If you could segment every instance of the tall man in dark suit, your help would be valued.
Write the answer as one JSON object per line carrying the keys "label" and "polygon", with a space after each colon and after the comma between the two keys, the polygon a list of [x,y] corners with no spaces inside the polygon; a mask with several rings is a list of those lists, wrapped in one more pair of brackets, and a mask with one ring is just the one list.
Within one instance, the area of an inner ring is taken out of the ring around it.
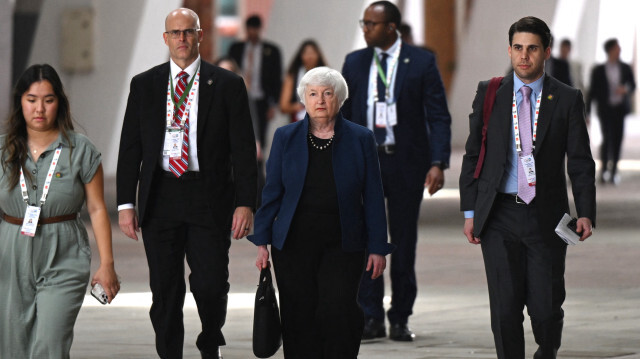
{"label": "tall man in dark suit", "polygon": [[[177,9],[168,15],[165,22],[164,40],[170,51],[170,61],[152,68],[134,77],[131,82],[129,97],[122,130],[117,171],[117,196],[120,228],[128,236],[137,240],[137,230],[141,228],[148,262],[153,300],[150,315],[156,335],[156,348],[160,358],[182,358],[184,335],[182,310],[185,296],[184,265],[185,255],[191,271],[189,279],[202,324],[197,343],[203,358],[220,358],[219,349],[225,342],[221,329],[225,321],[227,304],[230,233],[236,239],[246,236],[251,226],[256,197],[256,150],[246,90],[242,78],[201,60],[198,51],[203,35],[197,14],[188,9]],[[138,217],[135,211],[136,191],[138,196]]]}
{"label": "tall man in dark suit", "polygon": [[569,207],[565,175],[565,166],[571,180],[574,200],[578,215],[577,230],[583,240],[590,236],[595,222],[595,166],[591,153],[585,121],[584,103],[580,91],[566,85],[544,73],[544,64],[550,55],[550,30],[543,21],[534,17],[524,17],[509,28],[509,54],[514,72],[505,76],[497,90],[494,107],[489,120],[486,135],[486,155],[479,176],[475,173],[483,144],[483,103],[489,82],[480,82],[469,119],[470,131],[463,160],[460,181],[461,210],[465,211],[464,233],[471,244],[481,244],[489,291],[492,327],[498,359],[524,359],[523,309],[526,304],[538,348],[534,359],[555,358],[560,345],[564,317],[562,306],[565,298],[564,273],[567,246],[555,233],[554,229]]}
{"label": "tall man in dark suit", "polygon": [[[401,16],[397,7],[389,1],[378,1],[371,4],[365,11],[361,24],[368,47],[348,54],[342,71],[348,85],[350,96],[342,108],[344,117],[374,131],[377,141],[382,178],[387,205],[391,242],[397,246],[391,257],[392,303],[387,315],[390,325],[390,339],[400,341],[413,341],[414,335],[407,325],[417,293],[415,269],[418,216],[425,186],[429,188],[431,196],[443,186],[444,178],[443,170],[448,167],[450,155],[451,124],[444,89],[433,54],[405,43],[401,41],[398,29],[401,23]],[[363,340],[386,336],[385,313],[383,306],[384,286],[383,277],[371,280],[371,272],[363,275],[359,295],[359,301],[365,314],[365,325]]]}
{"label": "tall man in dark suit", "polygon": [[256,107],[258,130],[257,128],[258,138],[263,149],[266,143],[266,124],[273,116],[275,108],[279,100],[282,81],[282,67],[280,50],[275,44],[260,39],[260,35],[262,28],[262,22],[260,16],[254,15],[245,20],[247,40],[243,42],[234,42],[229,49],[229,55],[239,64],[246,82],[250,100],[254,101]]}
{"label": "tall man in dark suit", "polygon": [[592,102],[597,102],[597,111],[602,134],[602,142],[600,150],[601,168],[600,182],[610,182],[616,184],[620,182],[617,172],[617,165],[619,160],[624,132],[624,119],[631,109],[631,102],[630,97],[636,86],[632,70],[629,65],[620,61],[620,55],[621,49],[616,38],[605,42],[604,47],[607,57],[607,62],[597,66],[592,70],[589,95],[587,101],[587,112],[590,112]]}

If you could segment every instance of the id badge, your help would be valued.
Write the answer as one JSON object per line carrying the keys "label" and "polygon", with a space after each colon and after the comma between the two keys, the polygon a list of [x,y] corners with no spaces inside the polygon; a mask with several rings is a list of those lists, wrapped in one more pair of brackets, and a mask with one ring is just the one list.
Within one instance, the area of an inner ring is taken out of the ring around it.
{"label": "id badge", "polygon": [[31,206],[27,206],[27,208],[24,217],[23,224],[21,228],[21,234],[33,237],[35,236],[36,231],[41,209],[40,207]]}
{"label": "id badge", "polygon": [[530,154],[531,155],[521,156],[520,158],[523,166],[524,172],[526,176],[527,182],[529,186],[535,186],[536,182],[535,163],[534,157]]}
{"label": "id badge", "polygon": [[391,127],[397,125],[397,116],[396,105],[394,102],[393,104],[389,104],[387,107],[387,117],[388,125]]}
{"label": "id badge", "polygon": [[183,137],[183,130],[173,129],[167,129],[165,133],[165,138],[163,151],[163,155],[172,158],[179,158],[181,157]]}
{"label": "id badge", "polygon": [[387,104],[384,102],[376,102],[376,111],[375,126],[379,128],[386,128],[387,124]]}

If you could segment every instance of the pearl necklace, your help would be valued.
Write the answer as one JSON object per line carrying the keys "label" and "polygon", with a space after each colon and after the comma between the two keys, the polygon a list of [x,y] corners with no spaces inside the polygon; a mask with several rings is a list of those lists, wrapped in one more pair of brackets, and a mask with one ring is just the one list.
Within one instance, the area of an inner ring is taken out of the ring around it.
{"label": "pearl necklace", "polygon": [[321,151],[326,149],[327,148],[331,145],[335,135],[335,133],[334,133],[325,145],[321,146],[316,144],[313,138],[313,136],[310,131],[308,134],[308,136],[311,146],[316,149]]}

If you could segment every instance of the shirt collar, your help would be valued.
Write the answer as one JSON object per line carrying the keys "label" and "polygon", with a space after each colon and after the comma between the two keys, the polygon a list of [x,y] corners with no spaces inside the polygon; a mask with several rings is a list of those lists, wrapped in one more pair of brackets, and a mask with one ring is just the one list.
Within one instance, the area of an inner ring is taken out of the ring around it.
{"label": "shirt collar", "polygon": [[514,82],[514,92],[517,94],[521,87],[526,85],[531,88],[534,95],[537,96],[540,94],[544,80],[545,75],[543,72],[543,75],[538,79],[532,83],[528,84],[526,84],[520,79],[516,76],[515,72],[515,70],[513,74]]}
{"label": "shirt collar", "polygon": [[170,69],[172,78],[175,80],[178,75],[181,71],[186,71],[189,75],[189,80],[194,76],[196,72],[199,67],[201,60],[200,55],[198,55],[197,59],[190,64],[185,70],[181,69],[171,58],[170,61]]}
{"label": "shirt collar", "polygon": [[379,57],[383,51],[385,53],[393,57],[400,45],[401,41],[401,39],[399,35],[397,39],[394,43],[390,48],[384,51],[380,48],[374,46],[374,50]]}

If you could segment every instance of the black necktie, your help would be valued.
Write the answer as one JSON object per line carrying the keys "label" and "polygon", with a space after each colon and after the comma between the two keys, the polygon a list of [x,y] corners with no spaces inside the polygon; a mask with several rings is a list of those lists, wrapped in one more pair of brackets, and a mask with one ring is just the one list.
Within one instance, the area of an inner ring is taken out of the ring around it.
{"label": "black necktie", "polygon": [[[386,53],[380,53],[380,66],[382,71],[382,77],[379,72],[378,71],[377,82],[377,92],[378,96],[377,101],[380,102],[386,102],[386,88],[382,79],[383,75],[386,80],[387,62],[387,57],[390,56]],[[374,112],[374,132],[377,143],[380,145],[384,144],[386,137],[386,127],[377,127],[375,121],[376,115]],[[385,116],[386,119],[386,113]]]}

